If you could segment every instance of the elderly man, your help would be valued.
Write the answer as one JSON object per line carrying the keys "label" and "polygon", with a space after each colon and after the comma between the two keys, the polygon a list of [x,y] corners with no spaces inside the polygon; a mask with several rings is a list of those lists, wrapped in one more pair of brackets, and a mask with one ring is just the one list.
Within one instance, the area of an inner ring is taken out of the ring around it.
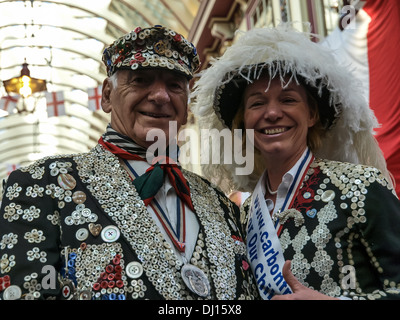
{"label": "elderly man", "polygon": [[[118,39],[104,50],[103,58],[109,77],[103,82],[102,105],[104,111],[111,114],[111,122],[95,147],[87,153],[44,158],[29,166],[13,172],[5,186],[0,217],[1,252],[0,297],[5,299],[247,299],[258,295],[246,261],[237,208],[222,193],[201,177],[181,169],[174,155],[177,149],[174,138],[169,136],[171,122],[178,129],[186,123],[189,91],[188,82],[200,64],[194,46],[180,35],[166,27],[156,26],[149,28],[138,28]],[[149,164],[146,153],[155,142],[147,137],[153,130],[164,133],[167,150],[159,148]]]}

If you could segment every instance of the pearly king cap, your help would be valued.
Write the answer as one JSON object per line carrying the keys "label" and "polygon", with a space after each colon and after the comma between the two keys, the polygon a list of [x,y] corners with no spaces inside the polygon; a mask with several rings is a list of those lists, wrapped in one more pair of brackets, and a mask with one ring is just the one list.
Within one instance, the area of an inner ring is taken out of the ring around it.
{"label": "pearly king cap", "polygon": [[166,69],[178,72],[191,79],[200,66],[200,61],[195,46],[187,40],[181,35],[170,29],[162,26],[157,25],[153,27],[145,28],[138,27],[116,40],[104,50],[102,59],[107,69],[107,75],[111,76],[119,69],[129,69],[134,70],[144,68],[157,68]]}

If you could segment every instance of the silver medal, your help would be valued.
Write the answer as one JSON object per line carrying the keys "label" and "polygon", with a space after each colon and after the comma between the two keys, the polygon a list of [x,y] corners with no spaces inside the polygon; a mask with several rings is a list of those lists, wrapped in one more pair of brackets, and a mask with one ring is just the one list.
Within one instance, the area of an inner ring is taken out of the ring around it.
{"label": "silver medal", "polygon": [[205,297],[209,296],[210,292],[210,285],[206,275],[202,270],[195,266],[191,264],[184,264],[181,271],[182,278],[188,288],[193,292],[201,297]]}

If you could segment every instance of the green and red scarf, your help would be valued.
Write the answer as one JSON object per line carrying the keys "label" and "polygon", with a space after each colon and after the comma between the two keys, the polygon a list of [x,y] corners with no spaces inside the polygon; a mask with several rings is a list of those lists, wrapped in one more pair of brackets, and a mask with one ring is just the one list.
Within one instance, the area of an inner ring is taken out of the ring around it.
{"label": "green and red scarf", "polygon": [[[144,174],[133,180],[133,183],[139,195],[144,202],[146,206],[149,205],[153,198],[164,183],[165,175],[167,175],[179,198],[194,212],[194,209],[190,195],[190,190],[189,185],[182,173],[181,168],[175,160],[166,156],[156,156],[151,165]],[[136,144],[133,140],[126,136],[120,134],[109,126],[98,142],[106,149],[122,159],[129,160],[146,161],[146,149]]]}

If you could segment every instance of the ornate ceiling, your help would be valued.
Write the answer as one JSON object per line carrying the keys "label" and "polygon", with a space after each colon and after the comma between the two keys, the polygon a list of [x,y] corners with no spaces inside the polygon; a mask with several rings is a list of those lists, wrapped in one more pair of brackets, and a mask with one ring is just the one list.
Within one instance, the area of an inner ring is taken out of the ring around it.
{"label": "ornate ceiling", "polygon": [[99,136],[103,132],[108,119],[103,112],[89,110],[90,90],[102,84],[106,74],[101,60],[102,50],[116,38],[138,26],[144,27],[159,24],[170,27],[187,37],[198,10],[200,1],[194,0],[50,0],[10,1],[0,0],[0,80],[0,98],[3,98],[0,106],[5,109],[7,93],[4,85],[7,80],[20,76],[23,63],[27,63],[32,78],[46,80],[47,92],[61,92],[66,115],[52,116],[47,109],[49,99],[43,91],[24,99],[11,92],[11,97],[17,99],[13,102],[8,101],[6,106],[15,108],[0,111],[0,178],[4,178],[13,166],[25,165],[34,160],[48,155],[73,153],[86,151],[95,145]]}

